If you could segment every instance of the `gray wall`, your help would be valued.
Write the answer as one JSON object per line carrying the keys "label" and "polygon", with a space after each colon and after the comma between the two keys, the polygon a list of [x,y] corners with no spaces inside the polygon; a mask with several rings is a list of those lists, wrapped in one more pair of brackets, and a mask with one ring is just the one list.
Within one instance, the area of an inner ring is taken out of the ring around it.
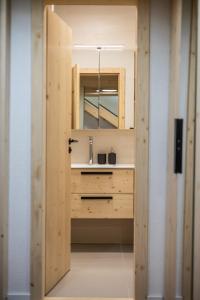
{"label": "gray wall", "polygon": [[[26,299],[26,295],[29,294],[29,277],[30,245],[30,192],[31,194],[30,182],[31,164],[30,166],[31,146],[31,16],[30,5],[31,1],[12,0],[11,31],[11,87],[10,91],[11,95],[10,104],[10,160],[9,205],[9,295],[15,295],[9,298],[22,300]],[[16,295],[20,296],[17,298],[13,297]]]}
{"label": "gray wall", "polygon": [[151,56],[150,73],[151,78],[150,82],[150,159],[150,223],[149,232],[150,236],[149,243],[149,272],[154,276],[150,276],[149,285],[149,294],[154,300],[154,297],[162,297],[164,289],[164,277],[165,255],[164,251],[165,245],[165,210],[166,194],[167,162],[167,141],[168,119],[169,80],[170,30],[170,12],[169,1],[162,1],[152,0],[151,15],[151,30],[150,43],[151,47],[150,52]]}
{"label": "gray wall", "polygon": [[[29,261],[30,241],[30,196],[31,192],[30,181],[31,164],[30,166],[31,144],[31,61],[31,15],[30,0],[12,0],[11,57],[11,83],[10,140],[10,175],[9,200],[9,299],[21,300],[28,299],[29,287],[29,275],[30,265]],[[149,269],[150,273],[149,294],[149,299],[162,299],[164,286],[165,230],[166,181],[167,153],[167,126],[168,104],[169,62],[169,36],[170,30],[169,21],[169,9],[168,0],[164,1],[152,0],[151,15],[151,92],[150,119],[150,225],[149,232],[150,236],[149,251]],[[183,176],[179,176],[179,204],[178,241],[177,262],[178,266],[177,273],[177,296],[181,296],[181,261],[183,201]],[[183,88],[181,94],[181,102],[180,109],[181,115],[185,115],[186,84],[183,83],[188,79],[184,76],[187,65],[186,59],[182,63]],[[187,35],[185,30],[183,42],[187,44]],[[186,55],[187,47],[185,47],[183,53],[185,59]],[[186,15],[184,21],[187,25],[188,19]]]}

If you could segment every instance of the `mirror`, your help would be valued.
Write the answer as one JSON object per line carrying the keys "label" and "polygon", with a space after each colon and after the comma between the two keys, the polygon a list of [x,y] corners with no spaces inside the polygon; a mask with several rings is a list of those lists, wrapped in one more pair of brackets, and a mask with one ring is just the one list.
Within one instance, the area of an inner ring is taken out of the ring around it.
{"label": "mirror", "polygon": [[98,74],[98,69],[80,69],[77,65],[74,67],[73,94],[73,129],[125,129],[125,112],[124,93],[125,71],[123,68],[104,68]]}

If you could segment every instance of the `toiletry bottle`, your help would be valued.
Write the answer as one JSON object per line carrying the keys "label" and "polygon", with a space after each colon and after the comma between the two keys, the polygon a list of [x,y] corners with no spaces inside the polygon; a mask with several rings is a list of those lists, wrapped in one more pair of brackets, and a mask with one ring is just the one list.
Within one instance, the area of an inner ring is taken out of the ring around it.
{"label": "toiletry bottle", "polygon": [[108,163],[111,164],[115,165],[116,163],[116,154],[113,150],[112,148],[111,151],[108,155]]}

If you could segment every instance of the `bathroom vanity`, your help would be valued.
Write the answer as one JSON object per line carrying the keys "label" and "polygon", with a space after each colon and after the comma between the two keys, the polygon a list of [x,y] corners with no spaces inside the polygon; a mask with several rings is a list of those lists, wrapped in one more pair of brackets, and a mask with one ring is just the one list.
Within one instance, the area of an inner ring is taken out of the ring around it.
{"label": "bathroom vanity", "polygon": [[103,165],[93,164],[94,165],[80,164],[72,164],[71,183],[72,192],[71,213],[72,219],[133,219],[134,213],[134,209],[133,205],[134,201],[134,164]]}

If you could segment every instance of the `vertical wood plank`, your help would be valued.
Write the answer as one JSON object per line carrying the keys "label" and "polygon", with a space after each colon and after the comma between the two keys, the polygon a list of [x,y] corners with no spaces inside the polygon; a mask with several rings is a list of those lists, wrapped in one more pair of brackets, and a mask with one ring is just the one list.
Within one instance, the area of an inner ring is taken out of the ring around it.
{"label": "vertical wood plank", "polygon": [[9,70],[9,57],[10,47],[9,43],[10,31],[9,20],[10,22],[9,7],[10,9],[9,1],[1,0],[0,3],[0,254],[0,270],[1,274],[0,279],[0,299],[5,299],[7,294],[8,276],[8,197],[9,175],[9,159],[8,155],[9,151]]}
{"label": "vertical wood plank", "polygon": [[118,84],[119,102],[119,111],[118,124],[118,128],[121,129],[125,129],[125,69],[123,68],[121,68],[118,77]]}
{"label": "vertical wood plank", "polygon": [[186,156],[185,193],[184,216],[184,230],[183,253],[183,279],[182,277],[183,294],[184,300],[192,300],[192,287],[193,257],[193,221],[194,213],[193,209],[194,193],[194,165],[195,151],[194,153],[195,145],[195,117],[196,95],[196,64],[197,28],[197,4],[196,0],[193,0],[192,7],[191,37],[190,38],[190,55],[189,78],[189,89],[188,93],[187,116],[187,126],[186,149]]}
{"label": "vertical wood plank", "polygon": [[70,217],[71,211],[70,205],[71,199],[71,158],[68,149],[68,141],[71,136],[71,110],[72,88],[72,72],[71,53],[72,37],[71,28],[57,15],[49,9],[47,13],[46,64],[47,73],[46,82],[46,176],[46,194],[45,247],[45,290],[47,294],[70,269],[71,229],[71,221]]}
{"label": "vertical wood plank", "polygon": [[182,16],[182,0],[172,0],[171,3],[171,45],[170,78],[170,97],[169,102],[168,135],[168,158],[167,191],[166,218],[166,240],[165,255],[166,259],[165,270],[165,299],[170,300],[174,300],[175,296],[176,288],[176,253],[177,231],[177,176],[174,172],[174,119],[178,117],[179,109],[180,83],[180,69],[181,47],[181,38]]}
{"label": "vertical wood plank", "polygon": [[136,119],[136,183],[135,220],[135,277],[135,298],[138,300],[143,300],[147,298],[148,288],[148,232],[149,210],[149,130],[149,83],[150,49],[150,0],[140,0],[138,3],[138,42],[137,65],[136,106],[136,111],[135,115]]}
{"label": "vertical wood plank", "polygon": [[45,136],[44,99],[44,73],[45,67],[43,59],[44,54],[43,31],[44,27],[43,2],[42,0],[34,0],[32,3],[32,192],[31,196],[32,202],[32,216],[31,249],[31,300],[43,300],[44,290],[44,245],[45,203],[45,144],[44,146]]}
{"label": "vertical wood plank", "polygon": [[72,79],[72,117],[72,128],[75,129],[81,129],[80,126],[80,70],[79,65],[75,65],[73,68],[72,73],[73,74]]}
{"label": "vertical wood plank", "polygon": [[195,153],[195,188],[194,219],[194,269],[193,276],[194,280],[193,285],[193,300],[198,300],[200,293],[200,249],[200,229],[199,231],[200,225],[200,1],[198,0],[198,13],[197,46],[197,88],[196,111],[196,133],[195,140],[196,138]]}
{"label": "vertical wood plank", "polygon": [[44,3],[47,5],[53,4],[60,5],[137,5],[138,1],[138,0],[101,0],[44,0]]}

